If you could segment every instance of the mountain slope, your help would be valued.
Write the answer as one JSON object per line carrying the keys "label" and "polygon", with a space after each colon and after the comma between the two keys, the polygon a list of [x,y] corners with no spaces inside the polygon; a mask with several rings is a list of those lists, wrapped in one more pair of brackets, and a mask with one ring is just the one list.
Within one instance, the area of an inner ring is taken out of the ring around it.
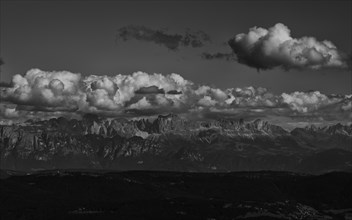
{"label": "mountain slope", "polygon": [[155,170],[194,171],[242,171],[265,170],[296,171],[312,173],[320,173],[335,170],[351,171],[352,165],[352,126],[338,124],[333,126],[321,128],[311,127],[297,128],[289,132],[280,127],[258,119],[251,122],[224,120],[190,121],[173,114],[158,117],[153,121],[146,120],[106,119],[91,114],[85,116],[80,120],[70,120],[63,118],[52,119],[44,121],[31,121],[21,124],[0,127],[1,167],[18,170],[65,168],[79,168],[133,170],[147,169]]}

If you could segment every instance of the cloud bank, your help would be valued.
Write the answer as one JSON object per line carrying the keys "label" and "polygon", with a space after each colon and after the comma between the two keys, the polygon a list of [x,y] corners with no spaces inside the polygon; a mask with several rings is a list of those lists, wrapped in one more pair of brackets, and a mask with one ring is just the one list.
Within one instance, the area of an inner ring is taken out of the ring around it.
{"label": "cloud bank", "polygon": [[116,41],[127,41],[132,39],[147,42],[151,42],[165,47],[171,50],[177,50],[181,47],[190,47],[197,48],[201,47],[210,42],[210,38],[205,32],[201,31],[193,31],[187,30],[181,34],[174,34],[168,33],[163,30],[157,30],[142,26],[132,25],[126,26],[118,29],[116,37]]}
{"label": "cloud bank", "polygon": [[251,86],[247,87],[222,89],[209,86],[196,84],[175,73],[166,75],[154,73],[135,72],[130,75],[100,76],[95,75],[83,76],[78,73],[73,73],[66,71],[44,71],[37,69],[31,69],[26,74],[13,76],[11,87],[1,88],[0,93],[1,102],[0,115],[4,118],[16,118],[55,116],[59,114],[72,115],[80,115],[88,113],[93,113],[111,116],[128,116],[162,114],[172,112],[190,114],[199,114],[208,113],[233,115],[240,114],[259,114],[289,116],[306,116],[338,118],[344,120],[352,119],[351,110],[352,95],[326,95],[317,91],[284,93],[277,95],[261,87],[256,88]]}
{"label": "cloud bank", "polygon": [[280,67],[287,70],[292,69],[300,69],[343,68],[347,68],[348,67],[346,55],[337,49],[337,47],[331,42],[327,40],[319,41],[313,37],[309,37],[295,38],[291,37],[291,32],[289,28],[283,24],[279,23],[268,29],[257,27],[250,28],[247,34],[244,33],[238,34],[228,42],[233,51],[237,56],[238,62],[261,70],[271,69],[276,67]]}

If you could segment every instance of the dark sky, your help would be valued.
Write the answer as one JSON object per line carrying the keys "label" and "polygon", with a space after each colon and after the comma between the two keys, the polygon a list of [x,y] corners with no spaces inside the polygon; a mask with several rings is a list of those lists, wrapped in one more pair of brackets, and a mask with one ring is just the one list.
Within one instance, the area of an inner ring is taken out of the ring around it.
{"label": "dark sky", "polygon": [[1,56],[5,63],[2,67],[1,81],[10,81],[13,74],[23,74],[31,68],[38,68],[49,71],[56,70],[65,70],[82,73],[83,75],[98,74],[112,75],[119,74],[128,74],[139,70],[150,73],[178,73],[185,78],[197,83],[204,83],[221,88],[249,86],[260,86],[265,87],[276,93],[297,91],[318,90],[325,93],[351,93],[351,73],[347,70],[295,70],[285,71],[279,68],[258,73],[256,69],[248,67],[235,61],[211,60],[201,59],[199,55],[204,52],[204,48],[184,48],[174,52],[157,44],[136,41],[114,42],[117,29],[127,25],[140,25],[155,29],[166,28],[175,33],[181,32],[188,28],[192,30],[201,30],[209,34],[212,40],[212,46],[205,52],[231,52],[230,48],[225,43],[238,33],[247,33],[249,28],[256,26],[268,28],[280,22],[288,26],[293,37],[313,36],[321,41],[326,39],[332,42],[341,50],[351,54],[351,1],[191,1],[168,1],[164,2],[140,1],[123,2],[101,1],[1,1]]}

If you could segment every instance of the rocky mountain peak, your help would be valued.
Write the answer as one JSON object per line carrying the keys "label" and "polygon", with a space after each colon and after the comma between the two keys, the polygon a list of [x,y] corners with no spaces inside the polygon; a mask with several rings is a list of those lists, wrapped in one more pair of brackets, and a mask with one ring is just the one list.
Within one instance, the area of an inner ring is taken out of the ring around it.
{"label": "rocky mountain peak", "polygon": [[152,123],[152,131],[155,131],[152,133],[165,133],[171,131],[177,130],[181,130],[183,129],[185,124],[183,119],[182,119],[177,115],[173,114],[169,114],[164,116],[163,115],[159,115],[157,119]]}

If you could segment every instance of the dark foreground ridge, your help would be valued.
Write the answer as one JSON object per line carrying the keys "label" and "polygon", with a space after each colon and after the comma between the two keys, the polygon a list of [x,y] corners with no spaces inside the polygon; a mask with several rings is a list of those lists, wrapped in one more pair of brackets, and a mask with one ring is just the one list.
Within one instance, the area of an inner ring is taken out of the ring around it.
{"label": "dark foreground ridge", "polygon": [[306,175],[287,172],[275,172],[269,171],[249,172],[215,173],[167,172],[151,171],[133,171],[119,172],[97,171],[61,170],[42,171],[33,173],[28,173],[2,170],[0,182],[0,207],[1,219],[350,219],[352,215],[352,173],[335,172],[322,175]]}

